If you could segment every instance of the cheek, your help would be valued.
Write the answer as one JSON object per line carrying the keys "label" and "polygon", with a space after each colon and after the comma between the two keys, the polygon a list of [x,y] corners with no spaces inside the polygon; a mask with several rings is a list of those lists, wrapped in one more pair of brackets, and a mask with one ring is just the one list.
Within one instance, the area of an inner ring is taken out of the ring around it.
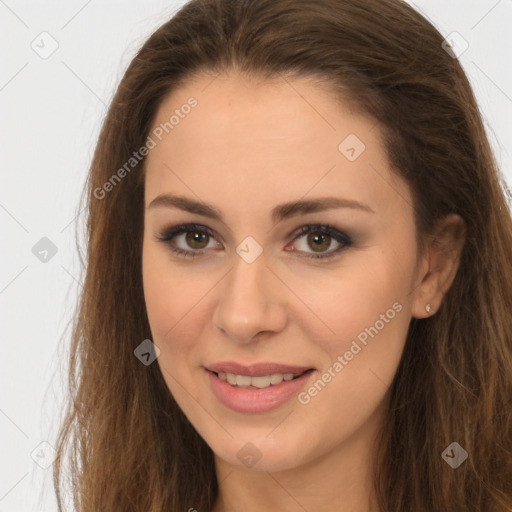
{"label": "cheek", "polygon": [[[308,326],[311,336],[319,342],[332,359],[350,349],[354,340],[359,340],[361,347],[368,339],[387,338],[391,344],[408,326],[407,311],[409,307],[410,296],[408,271],[412,263],[409,258],[398,261],[394,252],[381,250],[356,255],[360,264],[346,263],[346,268],[331,272],[312,279],[297,281],[295,287],[300,287],[302,296],[316,316],[309,315]],[[317,329],[312,329],[315,324]]]}
{"label": "cheek", "polygon": [[[309,286],[311,294],[315,289],[317,294],[309,297],[326,323],[333,332],[316,343],[324,354],[318,378],[300,398],[305,410],[315,410],[315,418],[325,418],[325,429],[346,429],[347,433],[356,427],[364,418],[368,419],[381,402],[394,378],[402,355],[410,320],[409,271],[413,264],[410,258],[397,259],[394,251],[381,250],[365,254],[365,264],[360,266],[350,265],[350,272],[340,272],[318,287]],[[327,441],[318,438],[317,442],[321,444]],[[324,291],[320,296],[319,289]]]}
{"label": "cheek", "polygon": [[[308,285],[310,302],[333,333],[320,339],[313,337],[324,354],[318,377],[300,396],[301,407],[305,412],[312,411],[310,428],[313,433],[311,441],[321,446],[327,445],[341,433],[348,435],[371,417],[382,402],[394,378],[403,350],[410,320],[408,267],[410,260],[397,261],[390,253],[388,258],[382,250],[371,257],[368,253],[366,261],[372,261],[372,265],[359,268],[351,265],[349,273],[332,275],[327,282],[317,282],[315,287]],[[331,432],[332,436],[325,436],[325,432]]]}
{"label": "cheek", "polygon": [[194,340],[200,339],[201,322],[198,317],[204,314],[204,305],[201,298],[209,287],[204,284],[204,279],[192,277],[177,265],[170,264],[169,258],[161,248],[146,244],[143,248],[143,262],[142,269],[144,294],[149,324],[151,329],[152,340],[160,351],[157,361],[170,392],[183,411],[191,418],[195,418],[194,400],[190,401],[190,396],[196,396],[195,383],[190,374],[190,368],[197,366],[194,356]]}
{"label": "cheek", "polygon": [[162,249],[148,244],[143,247],[143,262],[142,269],[144,294],[149,323],[155,343],[165,352],[185,348],[189,340],[195,337],[194,326],[198,325],[194,320],[198,314],[201,314],[201,295],[205,294],[206,285],[201,286],[199,277],[196,281],[188,272],[176,265],[171,264],[168,257]]}

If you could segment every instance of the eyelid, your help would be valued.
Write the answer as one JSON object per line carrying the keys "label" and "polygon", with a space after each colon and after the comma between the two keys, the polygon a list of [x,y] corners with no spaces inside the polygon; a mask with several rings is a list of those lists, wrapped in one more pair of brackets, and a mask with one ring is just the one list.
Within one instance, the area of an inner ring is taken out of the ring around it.
{"label": "eyelid", "polygon": [[[327,235],[334,239],[341,246],[336,249],[318,253],[302,251],[292,251],[300,254],[304,258],[324,260],[332,259],[340,253],[350,247],[353,243],[352,237],[347,233],[329,224],[312,223],[302,225],[291,232],[286,238],[292,237],[291,242],[295,242],[297,239],[310,233],[319,232]],[[218,241],[218,239],[223,240],[216,232],[203,224],[195,223],[186,223],[173,226],[168,228],[164,228],[156,238],[160,241],[168,244],[171,251],[185,257],[192,257],[200,256],[209,250],[207,249],[191,249],[185,250],[171,245],[171,241],[177,236],[195,230],[204,233]]]}
{"label": "eyelid", "polygon": [[[207,249],[192,250],[194,249],[185,250],[171,245],[171,241],[177,236],[192,231],[196,231],[203,232],[212,238],[217,239],[217,233],[211,229],[204,225],[196,223],[187,223],[183,224],[179,224],[168,228],[165,228],[156,236],[157,240],[167,244],[172,252],[185,257],[195,257],[200,255],[207,251]],[[222,237],[218,237],[222,240]]]}

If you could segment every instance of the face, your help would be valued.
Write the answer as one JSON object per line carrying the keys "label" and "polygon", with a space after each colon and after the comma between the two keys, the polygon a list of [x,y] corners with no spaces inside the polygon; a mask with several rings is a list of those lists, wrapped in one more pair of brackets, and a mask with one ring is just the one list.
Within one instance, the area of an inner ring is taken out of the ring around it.
{"label": "face", "polygon": [[[145,299],[153,340],[160,351],[157,363],[175,400],[217,457],[232,465],[249,467],[257,459],[257,468],[272,471],[294,468],[333,451],[378,424],[403,350],[418,279],[416,243],[411,194],[405,183],[391,172],[375,121],[355,113],[328,93],[304,79],[255,83],[233,74],[198,78],[172,93],[160,106],[150,135],[155,143],[146,160],[143,278]],[[160,128],[166,121],[168,134]]]}

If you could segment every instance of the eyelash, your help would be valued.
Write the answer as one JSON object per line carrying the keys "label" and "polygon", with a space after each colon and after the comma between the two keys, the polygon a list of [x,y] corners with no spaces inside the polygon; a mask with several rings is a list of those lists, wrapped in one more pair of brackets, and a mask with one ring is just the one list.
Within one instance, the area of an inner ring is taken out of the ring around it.
{"label": "eyelash", "polygon": [[[317,232],[324,235],[328,235],[341,244],[337,249],[328,253],[316,254],[309,254],[301,257],[316,259],[327,259],[332,258],[352,245],[353,241],[349,235],[329,225],[314,224],[302,226],[293,232],[294,240],[310,233]],[[174,237],[180,234],[196,231],[207,235],[215,239],[215,235],[210,229],[203,225],[190,223],[192,224],[187,224],[179,225],[163,231],[157,238],[161,242],[166,243],[171,251],[187,258],[194,258],[203,254],[208,249],[194,250],[187,251],[174,246],[170,243]]]}

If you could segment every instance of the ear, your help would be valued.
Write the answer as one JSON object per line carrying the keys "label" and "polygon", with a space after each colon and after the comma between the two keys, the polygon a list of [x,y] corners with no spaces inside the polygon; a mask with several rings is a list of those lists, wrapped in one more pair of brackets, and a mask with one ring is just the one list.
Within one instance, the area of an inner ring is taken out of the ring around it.
{"label": "ear", "polygon": [[[444,296],[449,289],[454,279],[458,269],[463,246],[465,241],[466,231],[465,222],[458,214],[449,214],[439,222],[433,234],[429,239],[429,243],[420,266],[420,277],[421,281],[414,291],[412,306],[412,316],[417,319],[428,317],[440,309]],[[426,309],[426,305],[430,304],[430,313]]]}

